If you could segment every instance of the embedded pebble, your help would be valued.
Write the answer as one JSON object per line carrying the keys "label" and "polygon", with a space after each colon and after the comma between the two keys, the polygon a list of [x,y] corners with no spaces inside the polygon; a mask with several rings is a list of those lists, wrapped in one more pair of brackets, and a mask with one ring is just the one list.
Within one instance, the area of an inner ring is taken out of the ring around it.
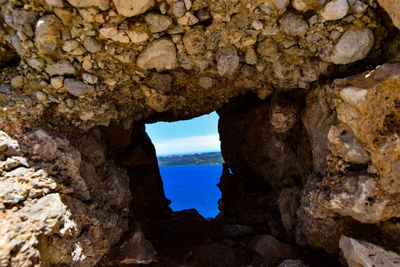
{"label": "embedded pebble", "polygon": [[205,76],[206,77],[201,77],[198,82],[198,85],[202,87],[203,88],[207,89],[212,87],[214,83],[213,79],[209,77]]}
{"label": "embedded pebble", "polygon": [[92,7],[97,7],[101,9],[102,10],[108,10],[110,7],[110,1],[108,0],[67,0],[71,5],[78,8],[83,7],[83,8]]}
{"label": "embedded pebble", "polygon": [[187,31],[184,36],[183,38],[183,42],[186,49],[187,53],[193,55],[201,53],[204,48],[205,43],[205,39],[204,32],[199,30],[195,30],[191,31]]}
{"label": "embedded pebble", "polygon": [[65,75],[70,74],[68,75],[73,75],[77,72],[76,71],[72,64],[68,61],[63,60],[56,63],[50,65],[45,68],[47,69],[45,69],[48,74],[52,76],[57,75]]}
{"label": "embedded pebble", "polygon": [[63,0],[46,0],[46,3],[50,6],[52,6],[61,8],[65,5],[63,5]]}
{"label": "embedded pebble", "polygon": [[172,78],[170,75],[166,74],[162,74],[155,72],[152,76],[150,80],[147,84],[148,85],[156,90],[164,93],[167,92],[171,91],[171,88]]}
{"label": "embedded pebble", "polygon": [[38,20],[36,24],[35,35],[35,44],[38,49],[41,53],[49,53],[55,50],[59,45],[60,38],[61,34],[60,30],[61,26],[61,23],[58,18],[54,15],[47,15],[42,17]]}
{"label": "embedded pebble", "polygon": [[348,64],[362,59],[366,57],[374,44],[374,36],[372,31],[368,28],[357,30],[349,30],[344,33],[339,40],[329,58],[332,63],[337,64]]}
{"label": "embedded pebble", "polygon": [[159,71],[166,69],[173,69],[176,65],[177,60],[176,55],[176,48],[173,42],[168,39],[159,39],[152,42],[144,51],[140,53],[137,59],[137,65],[141,68],[146,69],[150,69],[154,68]]}
{"label": "embedded pebble", "polygon": [[167,30],[170,25],[172,24],[172,19],[169,17],[164,15],[154,14],[156,13],[151,13],[147,15],[146,14],[145,21],[150,24],[150,31],[153,33],[161,32]]}
{"label": "embedded pebble", "polygon": [[59,77],[55,77],[51,78],[50,83],[55,89],[58,89],[62,87],[63,85],[64,77],[62,76],[57,76]]}
{"label": "embedded pebble", "polygon": [[22,88],[24,84],[24,77],[19,75],[20,76],[16,76],[12,78],[11,82],[11,86],[14,88]]}
{"label": "embedded pebble", "polygon": [[199,22],[198,18],[189,12],[186,12],[184,16],[181,17],[177,19],[178,24],[183,25],[193,25],[198,23]]}
{"label": "embedded pebble", "polygon": [[84,73],[83,75],[82,73],[82,78],[86,83],[91,84],[96,84],[98,81],[98,77],[94,75],[88,73]]}
{"label": "embedded pebble", "polygon": [[347,0],[333,0],[329,2],[328,2],[321,11],[320,14],[323,20],[326,21],[342,19],[344,17],[345,17],[349,9],[349,6]]}
{"label": "embedded pebble", "polygon": [[286,12],[281,21],[281,27],[283,31],[292,36],[299,36],[301,37],[305,35],[309,28],[309,25],[299,16],[293,13],[289,12]]}
{"label": "embedded pebble", "polygon": [[89,38],[91,37],[85,39],[84,44],[85,49],[91,53],[96,53],[100,51],[101,50],[101,46],[98,41],[93,38]]}
{"label": "embedded pebble", "polygon": [[78,97],[90,94],[94,92],[94,86],[85,84],[81,81],[76,81],[76,80],[71,78],[67,78],[64,82],[64,85],[67,91],[73,95]]}
{"label": "embedded pebble", "polygon": [[234,47],[230,47],[222,50],[217,63],[217,67],[219,75],[223,76],[228,75],[230,75],[234,73],[239,64],[239,57],[235,48]]}
{"label": "embedded pebble", "polygon": [[182,17],[186,12],[186,10],[185,5],[183,1],[177,1],[179,2],[174,2],[172,5],[172,10],[173,14],[177,17]]}
{"label": "embedded pebble", "polygon": [[114,4],[116,7],[118,13],[126,17],[129,17],[136,16],[145,12],[151,7],[154,5],[154,0],[113,0]]}
{"label": "embedded pebble", "polygon": [[35,95],[36,95],[36,97],[39,101],[43,101],[47,100],[47,95],[41,91],[37,91]]}

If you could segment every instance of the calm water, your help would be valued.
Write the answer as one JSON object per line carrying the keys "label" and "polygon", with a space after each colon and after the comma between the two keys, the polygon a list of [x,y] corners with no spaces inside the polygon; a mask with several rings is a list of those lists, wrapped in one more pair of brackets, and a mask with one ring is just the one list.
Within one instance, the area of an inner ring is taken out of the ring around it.
{"label": "calm water", "polygon": [[179,211],[185,209],[195,208],[200,214],[206,218],[210,217],[214,217],[219,213],[217,201],[221,198],[221,193],[217,186],[216,187],[222,173],[222,165],[196,165],[194,166],[176,166],[160,167],[161,176],[163,181],[165,193],[168,199],[172,200],[171,207],[174,211]]}

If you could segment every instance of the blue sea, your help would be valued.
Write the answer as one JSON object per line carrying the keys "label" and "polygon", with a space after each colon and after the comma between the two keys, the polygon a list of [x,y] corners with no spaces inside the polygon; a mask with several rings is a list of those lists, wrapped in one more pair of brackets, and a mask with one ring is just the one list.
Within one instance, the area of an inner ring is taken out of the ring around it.
{"label": "blue sea", "polygon": [[214,217],[219,213],[217,201],[221,198],[221,192],[217,186],[222,172],[222,165],[195,165],[193,166],[174,166],[160,167],[161,176],[163,181],[166,197],[172,201],[170,206],[172,210],[177,211],[194,208],[205,218]]}

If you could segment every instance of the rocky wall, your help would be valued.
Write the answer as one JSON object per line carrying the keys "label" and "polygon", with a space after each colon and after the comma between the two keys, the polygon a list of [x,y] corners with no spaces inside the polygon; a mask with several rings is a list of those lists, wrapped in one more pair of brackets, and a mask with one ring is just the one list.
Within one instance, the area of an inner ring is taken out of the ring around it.
{"label": "rocky wall", "polygon": [[86,130],[96,125],[109,125],[111,120],[140,120],[159,113],[168,114],[162,118],[169,120],[193,117],[218,109],[231,98],[250,90],[255,92],[263,99],[273,92],[299,88],[309,88],[321,77],[335,75],[348,69],[345,65],[361,60],[369,55],[370,59],[380,60],[390,55],[384,44],[385,37],[391,36],[391,27],[385,14],[374,1],[351,0],[317,1],[291,1],[287,0],[243,1],[226,0],[220,1],[175,1],[133,0],[123,1],[97,0],[69,1],[57,0],[14,0],[2,2],[2,21],[0,42],[6,52],[1,54],[4,62],[12,62],[8,57],[17,53],[21,63],[6,66],[0,74],[1,91],[1,119],[5,122],[21,120],[46,122],[58,127]]}
{"label": "rocky wall", "polygon": [[[400,150],[399,145],[400,109],[399,6],[394,0],[262,0],[256,1],[212,0],[0,0],[0,129],[0,266],[114,266],[138,264],[157,266],[353,266],[399,266],[400,239]],[[205,220],[195,210],[172,213],[164,193],[153,144],[145,133],[144,123],[162,120],[171,121],[195,117],[216,110],[220,114],[219,128],[224,169],[219,186],[222,192],[219,215],[213,220]]]}

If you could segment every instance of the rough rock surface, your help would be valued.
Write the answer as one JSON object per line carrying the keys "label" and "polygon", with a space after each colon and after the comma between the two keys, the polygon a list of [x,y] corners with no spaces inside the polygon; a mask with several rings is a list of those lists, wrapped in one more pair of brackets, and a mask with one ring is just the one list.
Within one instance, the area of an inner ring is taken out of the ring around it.
{"label": "rough rock surface", "polygon": [[[0,1],[0,243],[0,266],[121,266],[133,264],[148,264],[158,266],[339,266],[339,249],[351,266],[368,265],[397,264],[400,247],[400,110],[400,9],[397,0],[275,0],[253,1],[221,0],[80,0]],[[194,210],[172,212],[164,192],[154,147],[145,132],[145,123],[193,118],[217,110],[222,153],[225,161],[219,186],[223,196],[219,201],[220,215],[207,221]]]}
{"label": "rough rock surface", "polygon": [[348,264],[350,267],[363,266],[383,266],[394,267],[400,265],[400,255],[391,251],[387,251],[382,248],[367,242],[361,241],[351,238],[344,236],[342,236],[340,240],[340,247]]}
{"label": "rough rock surface", "polygon": [[[308,0],[288,1],[210,1],[188,0],[184,1],[120,0],[61,1],[55,0],[31,2],[24,0],[19,2],[9,1],[3,3],[1,14],[5,20],[1,29],[0,47],[11,52],[1,53],[0,61],[8,62],[13,54],[18,54],[20,62],[5,69],[0,76],[0,84],[8,85],[16,76],[23,76],[26,80],[24,85],[12,88],[6,97],[12,101],[0,100],[2,121],[9,122],[20,120],[39,122],[51,112],[52,122],[59,121],[62,129],[72,131],[76,128],[87,130],[95,126],[108,126],[112,120],[133,119],[137,121],[154,116],[161,112],[170,114],[170,120],[197,116],[220,108],[231,99],[251,90],[264,98],[273,91],[282,91],[299,88],[311,88],[321,75],[325,77],[347,69],[334,64],[346,64],[365,59],[371,51],[372,58],[388,56],[390,50],[383,49],[384,40],[390,33],[391,28],[381,16],[381,12],[374,1],[353,0],[346,6],[347,0],[323,1]],[[74,93],[66,86],[53,86],[50,75],[90,84],[93,88],[84,98]],[[160,71],[172,78],[172,91],[153,91],[159,88],[148,87],[148,80]],[[82,74],[95,75],[95,79],[88,81]],[[292,6],[301,11],[294,13]],[[53,65],[62,62],[62,66]]]}

